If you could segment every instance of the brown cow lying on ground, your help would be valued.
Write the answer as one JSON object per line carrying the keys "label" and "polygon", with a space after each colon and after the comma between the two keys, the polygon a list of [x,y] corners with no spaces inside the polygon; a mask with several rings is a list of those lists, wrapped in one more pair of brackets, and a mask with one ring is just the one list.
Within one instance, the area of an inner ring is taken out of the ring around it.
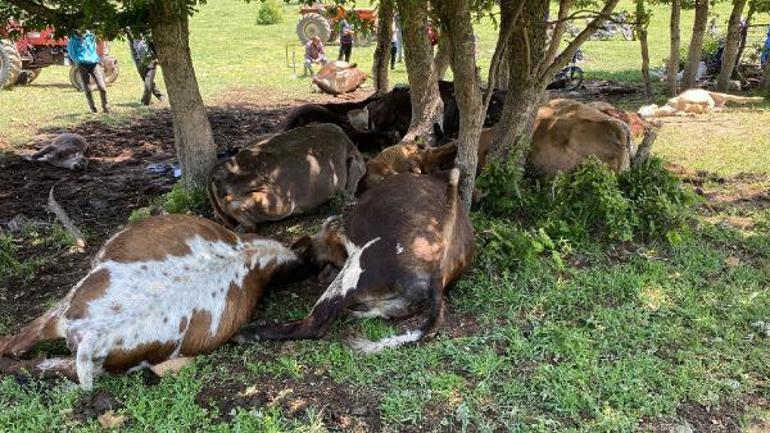
{"label": "brown cow lying on ground", "polygon": [[539,109],[531,150],[528,159],[530,166],[541,175],[552,176],[560,172],[570,172],[590,155],[596,156],[617,173],[629,168],[631,160],[637,151],[630,134],[630,129],[627,124],[596,109],[576,101],[565,99],[553,99]]}
{"label": "brown cow lying on ground", "polygon": [[257,339],[289,339],[320,338],[344,309],[349,308],[359,317],[396,318],[414,314],[425,301],[429,301],[429,318],[420,330],[384,339],[376,343],[358,339],[354,345],[360,351],[370,353],[433,336],[443,322],[445,289],[471,265],[474,247],[473,230],[468,216],[458,198],[457,185],[459,170],[455,170],[435,176],[405,174],[393,176],[362,195],[358,204],[346,219],[343,231],[327,223],[319,235],[301,240],[295,247],[305,244],[306,252],[319,265],[332,263],[343,268],[326,291],[318,300],[307,318],[292,323],[261,326],[251,325],[243,329],[234,339],[240,343]]}
{"label": "brown cow lying on ground", "polygon": [[629,126],[632,138],[637,141],[641,140],[646,132],[660,125],[658,124],[654,124],[642,118],[639,114],[623,110],[603,101],[597,101],[586,104],[600,111],[607,115],[615,118],[625,123]]}
{"label": "brown cow lying on ground", "polygon": [[[401,173],[421,173],[426,174],[448,169],[452,167],[457,154],[457,145],[454,141],[445,145],[433,148],[415,143],[405,143],[389,147],[376,156],[366,162],[367,170],[364,179],[360,184],[362,191],[371,188],[389,176]],[[485,167],[487,157],[495,132],[493,128],[487,128],[482,130],[479,141],[477,175]]]}
{"label": "brown cow lying on ground", "polygon": [[312,78],[312,82],[324,92],[335,95],[352,92],[356,90],[367,79],[367,74],[357,68],[355,64],[351,64],[341,61],[332,61],[323,66]]}
{"label": "brown cow lying on ground", "polygon": [[209,186],[209,194],[214,210],[229,228],[234,228],[240,224],[245,230],[254,231],[258,223],[278,220],[315,209],[338,193],[344,192],[352,198],[365,171],[363,156],[339,127],[331,124],[319,124],[306,126],[259,140],[229,159],[222,161],[215,166]]}
{"label": "brown cow lying on ground", "polygon": [[[605,103],[600,104],[602,111],[576,101],[560,99],[552,101],[540,108],[536,122],[530,159],[531,167],[540,173],[549,176],[555,175],[558,171],[569,172],[589,155],[596,155],[617,171],[626,169],[635,152],[635,145],[628,135],[629,127],[642,136],[646,130],[652,126],[633,113],[627,113]],[[457,152],[457,144],[452,142],[443,146],[432,148],[411,143],[400,144],[388,148],[367,162],[367,173],[361,184],[362,189],[368,189],[380,182],[386,177],[405,172],[430,173],[451,167]],[[479,143],[477,175],[485,166],[495,133],[493,128],[482,129]]]}
{"label": "brown cow lying on ground", "polygon": [[92,270],[53,308],[22,329],[18,334],[0,339],[0,355],[21,355],[39,341],[64,337],[75,358],[18,361],[0,357],[0,371],[11,373],[25,371],[42,375],[62,373],[71,378],[77,378],[82,388],[90,389],[103,368],[111,373],[158,364],[173,358],[209,353],[224,343],[248,321],[266,285],[274,275],[288,275],[302,266],[297,256],[278,242],[249,235],[240,236],[208,220],[184,215],[171,215],[150,218],[131,225],[108,240],[96,257]]}
{"label": "brown cow lying on ground", "polygon": [[87,168],[88,160],[85,155],[88,146],[85,138],[78,134],[68,133],[63,133],[58,136],[50,143],[31,156],[26,157],[27,160],[41,162],[46,162],[56,167],[64,168],[72,170],[83,170]]}
{"label": "brown cow lying on ground", "polygon": [[667,104],[661,107],[653,104],[641,107],[638,112],[644,118],[653,117],[676,116],[710,113],[723,108],[727,102],[731,102],[739,104],[760,103],[765,99],[761,97],[743,97],[722,93],[714,92],[703,89],[688,89],[677,96],[668,100]]}

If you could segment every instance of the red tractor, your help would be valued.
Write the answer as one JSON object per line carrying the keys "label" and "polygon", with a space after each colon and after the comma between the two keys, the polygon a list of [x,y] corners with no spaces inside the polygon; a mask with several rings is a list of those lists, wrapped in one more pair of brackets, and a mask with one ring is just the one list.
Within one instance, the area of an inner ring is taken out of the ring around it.
{"label": "red tractor", "polygon": [[[55,38],[53,28],[47,28],[41,31],[26,31],[19,23],[11,22],[0,28],[0,88],[6,88],[16,85],[29,84],[37,78],[43,68],[53,65],[69,65],[70,61],[67,55],[67,38]],[[111,84],[117,79],[119,72],[116,58],[109,56],[109,43],[100,40],[97,45],[97,50],[102,60],[100,66],[104,71],[106,84]],[[81,90],[83,85],[74,65],[70,69],[70,82],[76,89]],[[95,82],[88,85],[95,87]]]}
{"label": "red tractor", "polygon": [[298,22],[296,28],[297,35],[302,43],[306,44],[313,36],[318,36],[324,44],[331,42],[337,42],[339,38],[338,24],[343,18],[356,28],[354,43],[360,46],[367,46],[372,43],[376,22],[376,8],[357,8],[346,10],[341,6],[335,5],[328,6],[318,5],[310,7],[302,7],[299,12],[303,16]]}

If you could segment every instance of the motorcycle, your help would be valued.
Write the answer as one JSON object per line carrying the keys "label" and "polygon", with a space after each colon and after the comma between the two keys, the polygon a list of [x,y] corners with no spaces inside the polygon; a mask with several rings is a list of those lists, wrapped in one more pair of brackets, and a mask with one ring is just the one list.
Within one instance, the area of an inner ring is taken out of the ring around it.
{"label": "motorcycle", "polygon": [[578,49],[573,56],[569,65],[564,68],[554,76],[552,82],[547,85],[546,89],[551,90],[562,90],[571,91],[579,89],[582,85],[584,80],[584,70],[577,65],[578,61],[582,61],[583,57],[583,53],[581,49]]}

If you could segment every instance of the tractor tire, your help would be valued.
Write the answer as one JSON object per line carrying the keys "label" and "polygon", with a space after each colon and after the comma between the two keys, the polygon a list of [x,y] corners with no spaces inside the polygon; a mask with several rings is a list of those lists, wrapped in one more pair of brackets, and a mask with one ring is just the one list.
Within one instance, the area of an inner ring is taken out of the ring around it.
{"label": "tractor tire", "polygon": [[36,68],[34,69],[26,69],[22,70],[17,79],[16,85],[27,85],[31,83],[41,74],[42,68]]}
{"label": "tractor tire", "polygon": [[[105,65],[99,64],[96,68],[101,68],[104,74],[105,80],[105,84],[108,86],[116,81],[119,74],[119,70],[117,61],[111,62],[105,60]],[[70,69],[69,76],[70,82],[73,87],[79,91],[84,91],[83,86],[76,65],[72,65]],[[93,80],[89,80],[89,86],[90,90],[97,90],[97,85]]]}
{"label": "tractor tire", "polygon": [[304,15],[298,22],[296,28],[296,32],[302,44],[307,44],[314,36],[318,36],[321,40],[322,44],[328,42],[331,35],[331,27],[328,21],[322,16],[316,13],[309,13]]}
{"label": "tractor tire", "polygon": [[18,77],[22,70],[22,63],[20,55],[14,44],[10,41],[6,40],[2,40],[0,43],[0,88],[7,88],[16,84]]}

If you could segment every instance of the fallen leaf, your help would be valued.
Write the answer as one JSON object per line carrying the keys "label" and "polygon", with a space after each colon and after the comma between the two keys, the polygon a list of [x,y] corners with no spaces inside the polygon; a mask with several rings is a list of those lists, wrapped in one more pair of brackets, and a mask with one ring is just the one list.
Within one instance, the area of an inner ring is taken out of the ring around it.
{"label": "fallen leaf", "polygon": [[725,259],[725,263],[728,267],[732,268],[736,268],[737,267],[741,264],[741,260],[737,257],[733,256],[730,256]]}
{"label": "fallen leaf", "polygon": [[126,420],[126,415],[116,415],[111,409],[98,417],[98,421],[100,425],[104,428],[118,428],[124,424]]}
{"label": "fallen leaf", "polygon": [[170,374],[175,374],[177,373],[195,358],[189,357],[181,357],[179,358],[175,358],[153,366],[149,369],[159,377],[163,377]]}

